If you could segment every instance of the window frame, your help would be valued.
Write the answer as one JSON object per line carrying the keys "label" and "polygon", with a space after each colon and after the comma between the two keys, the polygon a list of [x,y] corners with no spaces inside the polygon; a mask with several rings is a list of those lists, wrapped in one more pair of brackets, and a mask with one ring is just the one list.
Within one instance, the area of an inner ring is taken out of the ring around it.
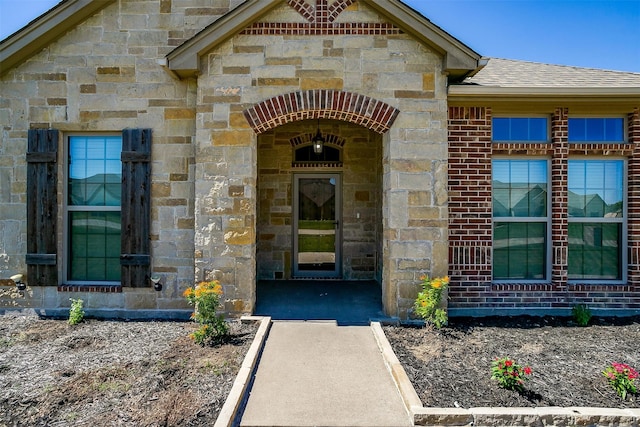
{"label": "window frame", "polygon": [[[628,278],[628,195],[628,159],[624,157],[612,156],[570,156],[567,160],[567,177],[569,173],[569,162],[573,160],[592,161],[622,161],[623,165],[622,192],[622,201],[623,203],[622,218],[614,217],[574,217],[567,215],[567,240],[569,224],[574,223],[616,223],[621,224],[620,249],[620,279],[580,279],[570,278],[570,274],[568,268],[568,260],[570,248],[570,242],[567,241],[567,284],[627,284]],[[568,198],[569,184],[567,179],[567,196]]]}
{"label": "window frame", "polygon": [[[491,192],[492,201],[491,216],[492,225],[491,226],[491,271],[492,283],[501,284],[523,283],[524,284],[546,284],[551,283],[552,271],[552,213],[551,164],[551,159],[546,156],[502,156],[498,155],[492,157]],[[516,161],[545,160],[547,169],[547,192],[546,196],[547,202],[546,220],[541,220],[542,217],[516,217],[512,216],[498,217],[494,216],[493,201],[494,194],[493,179],[493,160],[511,160]],[[517,278],[497,279],[494,277],[495,247],[495,243],[494,239],[496,222],[501,223],[543,223],[546,225],[545,242],[545,261],[544,278],[538,279],[527,279]]]}
{"label": "window frame", "polygon": [[[69,161],[70,149],[69,151],[70,138],[75,137],[118,137],[122,140],[122,132],[69,132],[63,134],[63,172],[62,195],[63,199],[61,204],[62,210],[63,234],[62,244],[63,258],[66,261],[62,263],[62,283],[74,286],[82,285],[101,286],[121,286],[121,280],[107,280],[103,281],[91,280],[70,280],[70,265],[71,259],[70,255],[71,245],[70,239],[71,235],[70,223],[69,218],[70,212],[122,212],[122,203],[110,206],[90,206],[85,205],[75,206],[69,206]],[[122,153],[122,144],[120,150]]]}
{"label": "window frame", "polygon": [[[577,114],[575,115],[570,115],[567,119],[567,142],[570,144],[624,144],[628,143],[628,126],[627,119],[624,115],[608,114],[603,115],[593,114]],[[572,119],[622,119],[622,140],[606,141],[590,140],[578,141],[572,140],[569,128],[569,121]]]}
{"label": "window frame", "polygon": [[[491,119],[491,137],[492,143],[496,144],[503,143],[507,144],[520,143],[527,143],[531,144],[535,143],[542,144],[551,144],[551,117],[546,114],[509,114],[507,115],[494,115]],[[494,119],[523,119],[521,118],[532,119],[537,119],[544,118],[546,121],[546,138],[543,140],[524,140],[518,139],[498,140],[494,139]]]}

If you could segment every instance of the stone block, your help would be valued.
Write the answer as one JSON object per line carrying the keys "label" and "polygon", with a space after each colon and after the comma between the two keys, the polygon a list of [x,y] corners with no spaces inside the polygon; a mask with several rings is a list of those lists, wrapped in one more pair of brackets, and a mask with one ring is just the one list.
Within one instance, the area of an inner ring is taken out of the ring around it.
{"label": "stone block", "polygon": [[396,242],[398,241],[388,243],[389,248],[389,252],[391,259],[426,259],[432,256],[431,246],[430,242],[420,242],[410,241]]}
{"label": "stone block", "polygon": [[124,308],[132,310],[136,310],[153,309],[157,308],[157,293],[151,288],[123,288],[124,300]]}
{"label": "stone block", "polygon": [[624,409],[606,408],[580,407],[571,407],[566,409],[576,412],[574,416],[576,426],[623,427],[637,427],[638,419]]}
{"label": "stone block", "polygon": [[432,193],[429,191],[409,191],[408,196],[408,202],[409,206],[432,206]]}
{"label": "stone block", "polygon": [[166,108],[164,111],[164,116],[165,120],[186,119],[195,119],[195,110],[190,108]]}
{"label": "stone block", "polygon": [[427,408],[415,407],[410,409],[413,415],[414,425],[419,426],[474,426],[474,421],[473,416],[468,410],[460,408]]}
{"label": "stone block", "polygon": [[379,77],[379,84],[381,89],[399,91],[397,90],[413,91],[417,88],[422,88],[423,84],[421,74],[413,73],[381,73]]}
{"label": "stone block", "polygon": [[435,75],[432,73],[424,73],[422,77],[423,82],[422,89],[422,90],[427,91],[435,91]]}
{"label": "stone block", "polygon": [[469,411],[474,417],[474,425],[487,427],[492,426],[532,426],[539,425],[539,418],[535,408],[521,407],[506,408],[502,407],[484,407],[480,408],[470,408]]}
{"label": "stone block", "polygon": [[397,187],[401,189],[408,190],[423,190],[426,188],[431,188],[433,184],[433,179],[431,174],[423,173],[394,173],[396,179]]}
{"label": "stone block", "polygon": [[440,209],[436,207],[409,207],[409,221],[414,220],[422,220],[426,219],[429,220],[442,218]]}
{"label": "stone block", "polygon": [[[211,142],[213,146],[250,146],[253,140],[253,131],[249,130],[220,130],[211,132]],[[233,159],[228,159],[229,163],[233,161]]]}
{"label": "stone block", "polygon": [[329,89],[342,90],[344,87],[344,83],[343,79],[339,78],[305,78],[301,80],[300,86],[301,90],[325,89]]}
{"label": "stone block", "polygon": [[535,409],[540,420],[541,424],[545,426],[572,426],[576,424],[574,418],[575,412],[571,411],[566,408],[558,407],[539,407]]}
{"label": "stone block", "polygon": [[282,57],[299,57],[303,58],[318,57],[323,57],[323,42],[321,38],[305,38],[301,39],[293,39],[285,40],[282,45]]}
{"label": "stone block", "polygon": [[255,230],[252,228],[235,228],[233,229],[227,229],[224,234],[224,243],[231,245],[249,245],[255,242]]}

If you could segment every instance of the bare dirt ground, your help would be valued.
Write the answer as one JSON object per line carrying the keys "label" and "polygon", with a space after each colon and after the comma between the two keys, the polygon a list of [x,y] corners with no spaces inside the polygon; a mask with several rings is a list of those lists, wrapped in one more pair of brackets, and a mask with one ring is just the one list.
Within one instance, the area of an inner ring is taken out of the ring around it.
{"label": "bare dirt ground", "polygon": [[13,312],[0,317],[0,426],[106,426],[211,426],[215,422],[257,329],[257,325],[232,321],[230,341],[215,347],[200,347],[187,337],[196,324],[177,322],[125,322],[89,320],[71,327],[65,320],[43,320],[34,315]]}
{"label": "bare dirt ground", "polygon": [[[627,396],[626,402],[620,399],[601,372],[612,362],[625,363],[640,371],[640,315],[633,318],[603,319],[592,319],[590,326],[580,327],[565,319],[546,317],[451,319],[449,326],[438,331],[430,328],[404,327],[385,327],[385,333],[414,386],[425,407],[505,407],[570,406],[625,408],[640,406],[640,395]],[[519,365],[532,367],[533,373],[523,393],[501,389],[490,379],[492,359],[511,356]],[[640,380],[636,380],[636,385],[640,387]]]}

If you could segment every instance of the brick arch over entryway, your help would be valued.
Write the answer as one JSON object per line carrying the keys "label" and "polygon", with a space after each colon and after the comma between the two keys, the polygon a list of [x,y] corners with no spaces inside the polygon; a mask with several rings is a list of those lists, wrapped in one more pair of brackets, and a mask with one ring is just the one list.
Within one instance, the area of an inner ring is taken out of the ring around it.
{"label": "brick arch over entryway", "polygon": [[377,133],[382,134],[388,131],[398,115],[399,110],[381,101],[357,93],[334,90],[310,90],[308,91],[299,91],[281,95],[263,101],[244,111],[244,115],[256,133],[260,134],[284,124],[305,119],[333,119],[345,121],[360,125]]}

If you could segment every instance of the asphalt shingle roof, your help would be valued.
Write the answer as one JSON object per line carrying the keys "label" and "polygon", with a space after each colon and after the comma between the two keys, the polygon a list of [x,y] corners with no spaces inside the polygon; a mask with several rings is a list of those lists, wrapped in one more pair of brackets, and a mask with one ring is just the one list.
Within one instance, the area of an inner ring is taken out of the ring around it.
{"label": "asphalt shingle roof", "polygon": [[466,79],[463,83],[483,86],[520,88],[527,87],[553,87],[576,88],[602,88],[625,87],[640,87],[640,73],[626,72],[558,65],[494,58],[490,58],[487,65],[474,76]]}

